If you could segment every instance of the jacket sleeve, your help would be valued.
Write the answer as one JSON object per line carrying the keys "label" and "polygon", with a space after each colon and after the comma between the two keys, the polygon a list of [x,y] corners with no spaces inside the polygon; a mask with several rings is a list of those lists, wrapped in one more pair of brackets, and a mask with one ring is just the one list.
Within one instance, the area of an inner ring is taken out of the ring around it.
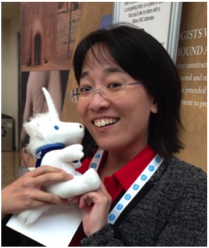
{"label": "jacket sleeve", "polygon": [[97,232],[90,236],[85,238],[81,241],[82,246],[120,246],[124,246],[124,245],[120,240],[119,235],[116,231],[112,225],[108,224],[107,223],[104,227]]}
{"label": "jacket sleeve", "polygon": [[156,242],[157,247],[158,246],[207,246],[207,186],[206,175],[201,178],[202,179],[193,177],[188,186],[184,189],[184,193],[182,194],[181,199],[165,225],[158,238]]}

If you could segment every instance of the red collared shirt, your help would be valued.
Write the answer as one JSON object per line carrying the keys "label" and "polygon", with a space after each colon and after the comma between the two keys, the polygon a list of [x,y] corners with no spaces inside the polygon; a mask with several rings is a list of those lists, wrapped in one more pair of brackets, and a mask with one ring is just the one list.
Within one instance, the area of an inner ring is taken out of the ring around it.
{"label": "red collared shirt", "polygon": [[[115,200],[123,190],[127,191],[129,188],[137,178],[150,162],[154,157],[156,154],[155,150],[154,152],[148,145],[129,162],[119,170],[112,175],[107,177],[105,177],[104,182],[103,182],[108,192],[111,195],[113,203]],[[80,240],[85,237],[85,235],[81,229],[77,231],[70,244],[70,246],[80,246]],[[83,174],[89,167],[91,161],[92,160],[88,158],[83,161],[82,166],[82,167],[78,169],[79,172]],[[101,162],[98,169],[98,173],[99,173],[106,158],[108,152],[104,152]]]}

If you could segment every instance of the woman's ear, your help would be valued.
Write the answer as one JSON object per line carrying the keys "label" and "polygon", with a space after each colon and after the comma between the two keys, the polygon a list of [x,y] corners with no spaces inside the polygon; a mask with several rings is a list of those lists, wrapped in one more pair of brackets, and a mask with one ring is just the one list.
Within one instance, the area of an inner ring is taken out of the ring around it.
{"label": "woman's ear", "polygon": [[151,108],[150,110],[152,111],[150,112],[156,114],[158,111],[157,103],[153,98],[153,102],[151,106]]}

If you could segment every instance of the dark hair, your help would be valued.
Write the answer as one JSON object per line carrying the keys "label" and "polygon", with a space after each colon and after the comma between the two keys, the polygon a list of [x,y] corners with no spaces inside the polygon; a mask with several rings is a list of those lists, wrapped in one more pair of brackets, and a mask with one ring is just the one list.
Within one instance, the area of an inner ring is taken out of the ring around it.
{"label": "dark hair", "polygon": [[[157,114],[151,114],[149,124],[149,129],[148,144],[161,156],[165,158],[171,157],[175,153],[179,152],[183,147],[180,137],[181,130],[183,129],[180,117],[181,91],[181,82],[178,73],[174,64],[164,47],[153,37],[141,29],[130,26],[119,25],[108,29],[110,30],[101,29],[93,32],[86,36],[79,44],[75,52],[73,61],[76,80],[79,84],[80,77],[83,63],[88,50],[91,49],[94,44],[103,44],[111,56],[121,68],[136,80],[142,81],[146,89],[153,97],[158,106],[158,110]],[[88,150],[94,148],[95,143],[88,131],[87,131],[83,141],[84,148],[88,145]],[[99,54],[98,60],[102,61]]]}

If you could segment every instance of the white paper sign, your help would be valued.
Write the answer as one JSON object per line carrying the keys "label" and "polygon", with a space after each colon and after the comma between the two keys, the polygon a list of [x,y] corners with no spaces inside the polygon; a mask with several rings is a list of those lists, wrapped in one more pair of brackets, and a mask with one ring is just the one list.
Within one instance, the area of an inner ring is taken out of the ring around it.
{"label": "white paper sign", "polygon": [[172,3],[170,2],[120,2],[117,12],[118,20],[116,21],[120,22],[131,23],[145,29],[144,30],[152,35],[167,49],[168,36],[169,32],[170,22],[171,9]]}
{"label": "white paper sign", "polygon": [[34,224],[26,226],[17,218],[17,215],[13,215],[11,219],[8,221],[7,226],[44,245],[48,247],[50,246],[57,247],[67,247],[71,241],[77,229],[81,222],[81,214],[78,208],[73,206],[69,209],[56,205],[51,207],[49,211],[44,213]]}
{"label": "white paper sign", "polygon": [[178,44],[179,40],[179,36],[180,26],[181,22],[182,2],[115,2],[114,7],[114,11],[113,22],[117,24],[118,23],[130,23],[144,29],[148,33],[155,37],[164,47],[168,52],[175,63],[176,61]]}

